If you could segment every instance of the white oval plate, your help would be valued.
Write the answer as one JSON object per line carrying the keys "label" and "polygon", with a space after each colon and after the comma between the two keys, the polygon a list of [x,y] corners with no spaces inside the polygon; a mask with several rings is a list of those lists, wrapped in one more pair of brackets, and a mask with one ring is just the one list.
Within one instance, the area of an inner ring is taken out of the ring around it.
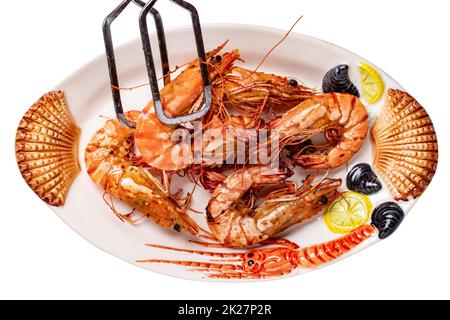
{"label": "white oval plate", "polygon": [[[83,169],[71,189],[65,206],[61,208],[53,208],[60,217],[79,234],[99,248],[117,257],[154,272],[185,279],[210,280],[204,272],[195,272],[184,266],[163,264],[137,263],[139,259],[158,259],[192,261],[209,261],[208,257],[196,256],[191,254],[147,247],[148,243],[195,250],[206,250],[189,242],[192,238],[188,234],[162,228],[149,221],[133,226],[119,221],[102,199],[103,192],[90,180],[82,160]],[[351,77],[356,84],[360,83],[357,65],[363,59],[355,54],[326,42],[302,35],[294,33],[274,52],[260,70],[298,79],[309,86],[320,88],[322,80],[326,72],[342,62],[351,66]],[[94,133],[104,125],[105,119],[99,116],[114,117],[108,72],[105,56],[101,56],[84,67],[55,88],[65,92],[68,104],[82,130],[80,150],[80,158],[83,159],[85,147]],[[227,49],[239,48],[248,68],[255,67],[269,49],[285,35],[285,31],[253,26],[243,25],[224,24],[203,26],[205,45],[208,50],[215,48],[225,40],[230,39]],[[137,40],[116,49],[116,53],[121,87],[131,87],[148,82],[141,42]],[[286,238],[303,247],[322,243],[339,237],[329,231],[321,216],[289,230],[280,236]],[[167,31],[168,47],[172,66],[179,65],[195,58],[194,39],[190,26]],[[148,86],[136,90],[123,92],[123,101],[128,110],[141,109],[146,105],[151,95],[150,90]],[[349,166],[362,162],[371,163],[372,153],[369,138],[365,145]],[[206,191],[198,190],[192,207],[204,210],[211,194]],[[393,198],[385,187],[384,190],[371,198],[375,206]],[[378,68],[387,88],[402,89],[400,85]],[[375,235],[343,257],[357,252],[379,241]],[[372,123],[384,102],[384,98],[376,104],[368,107]],[[346,167],[331,174],[332,177],[346,178]],[[411,209],[415,201],[400,203],[406,213]],[[195,220],[206,228],[204,216],[192,214]],[[298,268],[286,276],[298,274],[309,271],[309,269]],[[244,252],[238,250],[211,249],[207,251],[230,252]],[[152,36],[153,48],[157,48],[156,37]],[[155,51],[156,66],[160,64]]]}

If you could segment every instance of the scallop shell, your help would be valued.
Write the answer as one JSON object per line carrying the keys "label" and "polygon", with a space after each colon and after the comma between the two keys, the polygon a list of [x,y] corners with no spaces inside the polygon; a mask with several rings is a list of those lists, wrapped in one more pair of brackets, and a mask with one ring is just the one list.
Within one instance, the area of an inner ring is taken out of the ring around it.
{"label": "scallop shell", "polygon": [[349,65],[339,65],[328,72],[325,76],[323,82],[323,93],[347,93],[355,96],[359,98],[360,96],[359,92],[355,85],[351,82],[349,75]]}
{"label": "scallop shell", "polygon": [[377,193],[382,190],[382,184],[375,173],[373,171],[370,165],[365,163],[363,164],[359,164],[352,168],[347,177],[347,187],[352,191],[366,195],[372,195]]}
{"label": "scallop shell", "polygon": [[424,108],[411,96],[403,91],[390,89],[388,93],[388,99],[376,120],[371,132],[374,150],[374,169],[382,176],[396,200],[408,201],[411,197],[416,198],[422,194],[431,182],[437,168],[438,158],[438,146],[436,134],[431,120]]}
{"label": "scallop shell", "polygon": [[21,121],[16,136],[16,157],[19,168],[26,182],[41,199],[52,206],[63,206],[69,189],[80,170],[77,153],[80,131],[66,104],[63,92],[49,92],[45,95],[29,109]]}
{"label": "scallop shell", "polygon": [[405,216],[404,212],[399,205],[393,202],[387,202],[377,207],[372,214],[372,223],[379,231],[379,239],[385,239],[391,236],[398,228],[401,224]]}

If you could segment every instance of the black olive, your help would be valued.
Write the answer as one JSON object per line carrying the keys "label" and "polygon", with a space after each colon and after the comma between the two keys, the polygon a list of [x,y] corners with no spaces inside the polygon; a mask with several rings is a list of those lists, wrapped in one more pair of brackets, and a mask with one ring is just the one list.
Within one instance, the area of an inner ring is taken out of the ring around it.
{"label": "black olive", "polygon": [[293,87],[297,87],[298,85],[298,81],[294,79],[292,79],[289,81],[289,85]]}
{"label": "black olive", "polygon": [[218,55],[215,57],[216,63],[220,63],[222,60],[222,56],[220,55]]}
{"label": "black olive", "polygon": [[320,203],[325,205],[328,204],[329,200],[327,196],[323,195],[322,195],[319,200]]}
{"label": "black olive", "polygon": [[248,262],[248,266],[251,267],[255,264],[254,260],[249,260]]}
{"label": "black olive", "polygon": [[174,230],[177,232],[181,232],[181,226],[177,224],[174,226]]}

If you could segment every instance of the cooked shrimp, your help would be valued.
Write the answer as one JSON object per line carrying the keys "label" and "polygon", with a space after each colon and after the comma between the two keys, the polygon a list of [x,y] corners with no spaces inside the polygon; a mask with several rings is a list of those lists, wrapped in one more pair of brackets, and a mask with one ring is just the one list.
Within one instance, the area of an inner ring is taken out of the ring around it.
{"label": "cooked shrimp", "polygon": [[289,79],[276,75],[259,72],[250,71],[241,67],[234,67],[222,80],[217,82],[216,86],[219,90],[223,85],[226,103],[238,110],[246,114],[258,113],[262,104],[268,110],[278,110],[295,107],[300,103],[315,96],[315,90],[309,88],[301,84],[296,79]]}
{"label": "cooked shrimp", "polygon": [[[361,148],[367,137],[369,126],[369,119],[367,110],[359,99],[350,95],[333,93],[320,95],[302,103],[295,108],[290,110],[282,117],[273,121],[270,125],[271,130],[277,130],[281,142],[286,145],[293,144],[301,144],[319,134],[324,134],[328,143],[321,146],[308,145],[292,158],[294,163],[306,169],[334,169],[340,167],[350,161]],[[311,149],[315,152],[310,153]]]}
{"label": "cooked shrimp", "polygon": [[[183,169],[192,163],[192,156],[188,150],[187,154],[183,154],[185,150],[179,145],[179,141],[174,141],[173,136],[176,127],[166,125],[160,122],[156,114],[153,103],[154,102],[150,102],[139,117],[135,134],[136,144],[142,156],[143,160],[152,166],[161,170],[175,171]],[[200,71],[200,64],[199,60],[195,60],[176,78],[161,90],[161,100],[165,113],[170,117],[174,117],[182,115],[201,106],[203,99],[203,80]],[[219,76],[228,72],[233,64],[240,56],[237,50],[224,54],[219,58],[215,57],[223,48],[223,46],[207,54],[209,61],[208,66],[210,79],[212,82]]]}
{"label": "cooked shrimp", "polygon": [[211,231],[221,244],[231,247],[248,247],[262,242],[275,236],[286,229],[316,215],[330,202],[337,198],[339,194],[337,190],[341,184],[340,180],[325,179],[317,185],[313,186],[314,177],[307,178],[304,185],[298,189],[293,187],[271,193],[257,208],[245,203],[243,197],[253,188],[282,182],[290,175],[284,170],[280,170],[260,166],[235,172],[226,179],[214,192],[207,208],[208,225]]}
{"label": "cooked shrimp", "polygon": [[[161,184],[148,170],[135,165],[136,161],[133,151],[134,145],[134,131],[123,126],[116,120],[108,120],[103,128],[96,133],[87,147],[85,155],[85,161],[88,173],[94,182],[101,187],[106,193],[123,201],[140,212],[147,218],[164,227],[172,227],[179,231],[183,229],[194,235],[198,234],[200,228],[187,214],[185,210],[175,200],[170,197]],[[134,111],[127,113],[127,117],[133,121],[137,119],[139,112]],[[123,220],[132,222],[130,215],[117,214]]]}

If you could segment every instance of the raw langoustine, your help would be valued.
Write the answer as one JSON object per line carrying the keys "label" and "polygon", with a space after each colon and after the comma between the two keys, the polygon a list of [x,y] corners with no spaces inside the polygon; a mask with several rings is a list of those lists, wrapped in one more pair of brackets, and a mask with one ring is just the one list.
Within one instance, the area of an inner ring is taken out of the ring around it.
{"label": "raw langoustine", "polygon": [[[376,233],[376,229],[370,225],[365,225],[343,237],[329,242],[304,248],[301,248],[296,244],[284,239],[277,239],[269,240],[263,243],[267,247],[261,248],[257,248],[246,252],[238,253],[225,253],[179,249],[157,245],[149,245],[147,246],[159,249],[190,253],[204,257],[210,257],[214,259],[210,262],[178,261],[152,259],[137,261],[139,263],[158,263],[178,265],[188,267],[193,271],[200,272],[204,272],[208,278],[223,279],[265,279],[286,276],[292,273],[299,268],[306,269],[316,268],[327,264],[340,258],[369,239]],[[216,245],[204,244],[198,243],[207,247]]]}
{"label": "raw langoustine", "polygon": [[243,197],[253,188],[282,182],[288,177],[286,171],[269,167],[259,166],[237,171],[229,176],[213,193],[207,208],[208,226],[218,242],[229,247],[246,247],[260,243],[274,236],[290,227],[314,216],[324,209],[328,203],[334,201],[339,195],[338,189],[341,185],[341,180],[325,179],[314,186],[314,176],[307,178],[303,186],[298,189],[294,184],[285,189],[275,191],[265,198],[261,204],[255,207],[252,200],[246,203]]}
{"label": "raw langoustine", "polygon": [[271,130],[277,130],[281,143],[287,145],[301,144],[320,134],[324,134],[328,142],[323,146],[308,145],[297,154],[292,157],[294,163],[306,169],[333,169],[341,167],[350,161],[360,149],[365,141],[368,134],[369,124],[369,117],[366,108],[357,97],[346,94],[331,93],[318,96],[304,102],[289,111],[280,118],[273,121],[270,125]]}
{"label": "raw langoustine", "polygon": [[[106,193],[123,201],[137,210],[147,218],[164,227],[173,227],[178,231],[183,229],[194,235],[198,234],[200,228],[188,215],[185,210],[172,198],[168,194],[159,181],[146,169],[140,166],[133,153],[134,141],[134,131],[121,125],[117,119],[106,121],[106,125],[94,135],[86,149],[85,158],[88,173],[93,181],[102,188]],[[135,121],[140,112],[135,111],[125,114],[129,119]],[[116,213],[120,219],[133,223],[130,215],[123,215]]]}

